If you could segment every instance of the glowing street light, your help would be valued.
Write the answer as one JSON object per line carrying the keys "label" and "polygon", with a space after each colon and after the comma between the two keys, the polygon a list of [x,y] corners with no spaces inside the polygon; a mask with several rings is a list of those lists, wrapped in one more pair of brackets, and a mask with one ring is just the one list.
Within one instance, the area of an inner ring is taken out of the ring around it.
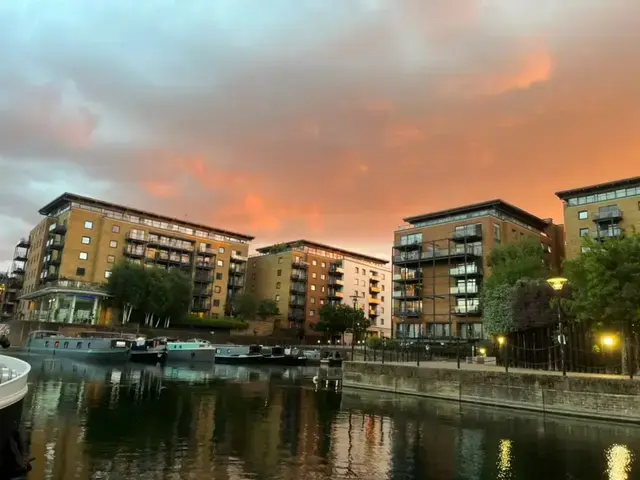
{"label": "glowing street light", "polygon": [[505,342],[505,337],[501,336],[500,335],[497,339],[499,345],[502,346]]}
{"label": "glowing street light", "polygon": [[566,377],[565,349],[566,340],[563,333],[563,329],[560,300],[560,295],[563,288],[568,281],[568,279],[561,277],[555,277],[547,279],[547,282],[556,293],[557,299],[557,307],[558,321],[559,335],[558,339],[561,347],[561,357],[562,375]]}
{"label": "glowing street light", "polygon": [[606,335],[608,336],[602,336],[602,344],[608,347],[613,347],[615,343],[615,341],[614,337]]}

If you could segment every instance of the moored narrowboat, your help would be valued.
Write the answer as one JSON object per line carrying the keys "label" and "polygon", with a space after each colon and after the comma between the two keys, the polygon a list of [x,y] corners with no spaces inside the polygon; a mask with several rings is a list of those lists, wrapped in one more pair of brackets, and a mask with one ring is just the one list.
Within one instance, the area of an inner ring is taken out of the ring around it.
{"label": "moored narrowboat", "polygon": [[216,363],[225,364],[257,364],[266,363],[262,354],[261,353],[261,347],[258,345],[251,345],[247,346],[243,345],[225,344],[220,345],[212,345],[215,349],[215,355]]}
{"label": "moored narrowboat", "polygon": [[75,337],[70,337],[62,335],[55,331],[37,330],[29,333],[25,346],[15,352],[40,355],[66,357],[84,361],[109,362],[124,362],[129,359],[131,343],[122,337],[106,338],[98,333],[95,337],[89,332],[83,332],[83,336]]}
{"label": "moored narrowboat", "polygon": [[147,339],[143,336],[137,336],[132,342],[130,360],[135,363],[156,364],[163,364],[167,361],[168,355],[167,341],[161,338],[153,339]]}
{"label": "moored narrowboat", "polygon": [[194,339],[190,339],[186,341],[182,341],[175,339],[166,339],[166,343],[168,352],[168,362],[175,362],[204,363],[214,363],[216,358],[216,347],[206,340]]}

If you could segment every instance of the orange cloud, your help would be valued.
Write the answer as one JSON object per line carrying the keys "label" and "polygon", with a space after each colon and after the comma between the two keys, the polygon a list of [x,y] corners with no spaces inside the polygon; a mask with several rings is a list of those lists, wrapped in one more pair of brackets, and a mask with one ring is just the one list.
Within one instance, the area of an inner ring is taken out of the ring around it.
{"label": "orange cloud", "polygon": [[170,183],[165,182],[151,181],[143,181],[142,186],[145,192],[151,196],[157,198],[174,198],[178,196],[179,192],[177,186]]}

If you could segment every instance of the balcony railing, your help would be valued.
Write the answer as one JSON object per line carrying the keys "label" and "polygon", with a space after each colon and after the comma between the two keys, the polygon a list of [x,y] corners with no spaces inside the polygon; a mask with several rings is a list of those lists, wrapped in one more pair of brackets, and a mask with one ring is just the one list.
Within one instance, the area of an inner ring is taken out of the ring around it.
{"label": "balcony railing", "polygon": [[197,253],[198,255],[210,257],[211,256],[215,256],[216,254],[215,250],[209,247],[202,247],[202,246],[198,248]]}
{"label": "balcony railing", "polygon": [[482,256],[483,251],[481,246],[461,245],[450,249],[440,248],[431,249],[421,252],[407,252],[393,257],[394,264],[409,263],[416,263],[424,261],[444,260],[453,257],[476,256]]}
{"label": "balcony railing", "polygon": [[369,278],[370,282],[376,283],[381,281],[382,280],[380,275],[371,275]]}
{"label": "balcony railing", "polygon": [[235,280],[230,280],[228,283],[228,287],[231,288],[235,289],[239,288],[243,288],[245,283],[244,280],[245,279],[233,279]]}
{"label": "balcony railing", "polygon": [[136,248],[135,246],[131,245],[127,245],[124,250],[124,255],[129,257],[138,258],[143,258],[145,255],[145,248]]}
{"label": "balcony railing", "polygon": [[393,281],[398,282],[404,283],[409,282],[414,282],[421,281],[423,277],[422,271],[415,271],[417,272],[412,272],[397,274],[393,274]]}
{"label": "balcony railing", "polygon": [[205,302],[195,302],[192,304],[191,311],[194,312],[206,312],[211,310],[211,303],[212,302],[209,301]]}
{"label": "balcony railing", "polygon": [[158,237],[149,235],[146,242],[150,245],[157,246],[162,248],[192,252],[194,251],[194,246],[195,245],[183,242],[178,242],[162,237]]}
{"label": "balcony railing", "polygon": [[306,306],[306,302],[304,298],[305,297],[292,296],[294,297],[290,297],[289,304],[291,307],[298,308],[303,308]]}
{"label": "balcony railing", "polygon": [[418,317],[423,315],[423,311],[421,310],[396,310],[395,312],[394,310],[394,315],[400,317],[406,317],[413,318]]}
{"label": "balcony railing", "polygon": [[394,248],[401,250],[407,250],[416,249],[420,247],[423,243],[422,239],[417,238],[413,238],[409,240],[405,237],[401,237],[400,241],[394,242]]}
{"label": "balcony railing", "polygon": [[329,285],[336,286],[344,286],[344,281],[341,279],[334,278],[329,280]]}
{"label": "balcony railing", "polygon": [[291,275],[291,279],[295,281],[307,281],[308,277],[306,273],[304,272],[300,272],[292,271]]}
{"label": "balcony railing", "polygon": [[229,274],[233,276],[240,276],[244,275],[245,272],[244,269],[236,268],[229,268]]}
{"label": "balcony railing", "polygon": [[19,242],[18,242],[16,246],[19,248],[23,248],[27,249],[30,248],[30,240],[26,238],[21,238]]}
{"label": "balcony railing", "polygon": [[480,305],[458,305],[452,308],[452,313],[456,315],[474,315],[480,313]]}
{"label": "balcony railing", "polygon": [[450,295],[454,295],[477,294],[479,290],[477,285],[462,285],[454,286],[450,287]]}
{"label": "balcony railing", "polygon": [[236,262],[247,262],[248,258],[245,256],[232,252],[231,255],[231,261]]}
{"label": "balcony railing", "polygon": [[292,263],[293,268],[308,269],[309,265],[309,263],[301,260],[295,261],[297,260],[293,260]]}
{"label": "balcony railing", "polygon": [[62,224],[54,223],[49,226],[48,234],[54,234],[65,235],[67,231],[67,228],[66,224]]}
{"label": "balcony railing", "polygon": [[344,273],[344,268],[340,265],[336,265],[334,264],[330,266],[329,273],[332,275],[343,275]]}
{"label": "balcony railing", "polygon": [[50,238],[46,243],[44,248],[48,251],[55,250],[60,250],[64,248],[64,242],[61,240],[54,238]]}
{"label": "balcony railing", "polygon": [[196,263],[196,268],[201,269],[209,270],[214,268],[214,265],[210,262],[205,262],[199,261],[197,262]]}
{"label": "balcony railing", "polygon": [[148,240],[148,235],[144,232],[137,231],[135,232],[130,232],[132,231],[128,232],[126,236],[127,240],[140,243],[149,241]]}
{"label": "balcony railing", "polygon": [[455,267],[450,269],[450,276],[454,276],[477,275],[481,273],[480,270],[476,264],[468,264],[470,265]]}
{"label": "balcony railing", "polygon": [[299,292],[303,293],[306,292],[306,285],[301,283],[292,283],[291,286],[290,290],[293,292]]}
{"label": "balcony railing", "polygon": [[614,221],[622,219],[622,211],[618,208],[610,208],[612,209],[602,210],[593,214],[593,218],[594,222]]}
{"label": "balcony railing", "polygon": [[619,227],[610,227],[612,228],[601,229],[597,230],[591,233],[592,238],[597,239],[602,239],[615,238],[620,237],[623,233],[623,229]]}
{"label": "balcony railing", "polygon": [[[106,291],[105,290],[104,284],[91,282],[68,280],[56,280],[48,282],[44,285],[44,288],[49,288],[66,290],[81,291],[102,292]],[[57,277],[57,272],[51,272],[50,275]]]}
{"label": "balcony railing", "polygon": [[340,291],[333,289],[329,289],[328,292],[328,297],[330,298],[334,298],[343,299],[344,297],[344,293],[341,291]]}
{"label": "balcony railing", "polygon": [[381,303],[381,299],[379,298],[370,296],[368,300],[370,304],[379,304]]}
{"label": "balcony railing", "polygon": [[213,276],[209,274],[210,275],[204,274],[196,274],[194,277],[194,282],[199,283],[212,283],[213,281]]}
{"label": "balcony railing", "polygon": [[369,288],[370,293],[381,293],[381,288],[376,286],[370,285]]}
{"label": "balcony railing", "polygon": [[482,225],[470,225],[463,228],[455,230],[451,238],[455,241],[461,241],[482,238]]}
{"label": "balcony railing", "polygon": [[375,308],[371,309],[370,307],[368,314],[373,317],[374,316],[378,316],[378,313],[376,309]]}
{"label": "balcony railing", "polygon": [[395,290],[393,293],[393,298],[420,298],[422,295],[422,291],[418,289],[411,289],[405,291],[399,290]]}

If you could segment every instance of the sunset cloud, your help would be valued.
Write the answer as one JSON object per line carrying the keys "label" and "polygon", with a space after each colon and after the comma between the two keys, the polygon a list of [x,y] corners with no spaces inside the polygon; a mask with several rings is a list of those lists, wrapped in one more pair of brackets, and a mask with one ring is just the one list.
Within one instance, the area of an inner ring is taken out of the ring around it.
{"label": "sunset cloud", "polygon": [[561,206],[552,193],[559,189],[638,174],[637,155],[640,148],[636,128],[640,106],[640,38],[634,21],[640,16],[640,1],[564,0],[349,0],[273,0],[263,7],[250,0],[209,0],[140,2],[60,0],[3,5],[0,21],[0,216],[11,219],[0,234],[0,263],[10,257],[14,242],[37,217],[37,208],[65,189],[255,235],[257,245],[303,237],[377,253],[389,251],[393,231],[405,216],[500,196],[541,216],[561,219]]}

